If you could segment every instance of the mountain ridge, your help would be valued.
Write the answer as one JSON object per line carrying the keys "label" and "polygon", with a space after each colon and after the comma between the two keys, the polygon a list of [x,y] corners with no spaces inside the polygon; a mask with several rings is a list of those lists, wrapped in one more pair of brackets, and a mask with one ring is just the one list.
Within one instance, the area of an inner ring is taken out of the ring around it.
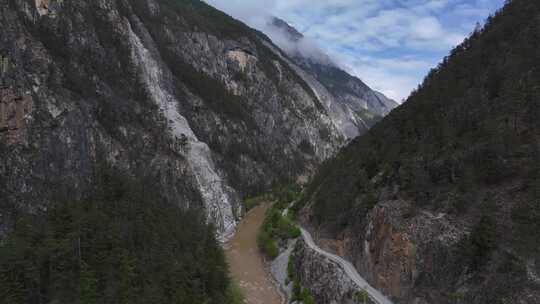
{"label": "mountain ridge", "polygon": [[0,291],[10,303],[119,303],[237,303],[219,242],[229,239],[243,213],[242,199],[270,190],[271,186],[307,179],[319,164],[335,153],[347,141],[310,86],[289,63],[288,57],[263,34],[198,0],[115,0],[109,1],[9,0],[0,2],[0,132]]}
{"label": "mountain ridge", "polygon": [[305,207],[301,217],[305,226],[310,228],[323,244],[346,257],[371,284],[392,298],[395,303],[537,303],[540,298],[540,286],[535,278],[539,272],[538,224],[540,210],[538,154],[540,150],[540,92],[539,81],[540,5],[536,2],[513,0],[488,20],[484,28],[478,29],[427,75],[423,83],[402,106],[393,111],[365,135],[355,139],[335,157],[324,164],[309,185],[302,202]]}
{"label": "mountain ridge", "polygon": [[[266,36],[199,1],[175,0],[98,3],[94,0],[86,4],[57,1],[39,2],[30,6],[23,0],[15,0],[5,7],[2,23],[11,22],[11,31],[3,35],[2,59],[7,63],[2,70],[2,127],[9,128],[2,135],[6,144],[5,159],[9,159],[18,148],[36,145],[35,136],[57,141],[56,149],[67,154],[67,159],[48,159],[44,156],[35,163],[53,162],[58,175],[48,177],[49,182],[70,184],[80,188],[76,193],[90,191],[92,182],[90,176],[98,155],[114,153],[118,159],[102,156],[106,160],[126,169],[142,165],[135,157],[132,144],[163,151],[159,155],[168,161],[183,163],[169,167],[185,171],[193,180],[185,183],[195,186],[211,216],[223,217],[215,222],[221,231],[231,231],[240,212],[239,196],[252,195],[278,182],[309,174],[317,164],[334,153],[344,141],[308,85],[278,56],[262,42],[270,43]],[[47,166],[37,167],[28,161],[28,154],[21,154],[16,162],[7,164],[8,169],[19,168],[47,176]],[[13,183],[25,181],[34,186],[42,184],[28,181],[30,174],[13,176],[6,172]],[[40,192],[48,200],[50,189],[36,188],[27,192],[31,197]],[[183,197],[175,192],[182,188],[172,184],[166,186],[171,197]],[[25,48],[36,63],[31,66],[20,50]],[[17,193],[16,187],[5,181],[6,192]],[[38,129],[39,124],[57,124],[55,129]],[[83,18],[89,26],[84,28],[72,18]],[[70,181],[57,178],[68,173],[75,177]],[[29,41],[27,45],[17,45],[16,37]],[[192,202],[185,205],[197,205],[196,201],[186,196],[181,199]],[[158,164],[149,153],[147,164]],[[43,144],[42,151],[52,151],[53,147]],[[148,134],[137,140],[133,139],[135,134]],[[86,118],[73,119],[75,113]],[[68,133],[72,143],[66,142]],[[77,119],[84,128],[75,124]],[[80,165],[86,170],[76,170]]]}
{"label": "mountain ridge", "polygon": [[290,56],[293,62],[309,75],[308,83],[315,87],[319,87],[319,96],[326,100],[326,103],[334,105],[329,110],[334,116],[336,121],[343,123],[338,126],[349,140],[364,133],[399,104],[380,93],[373,90],[357,77],[349,74],[330,59],[331,58],[297,30],[282,19],[274,17],[267,22],[268,26],[266,30],[269,34],[270,38]]}

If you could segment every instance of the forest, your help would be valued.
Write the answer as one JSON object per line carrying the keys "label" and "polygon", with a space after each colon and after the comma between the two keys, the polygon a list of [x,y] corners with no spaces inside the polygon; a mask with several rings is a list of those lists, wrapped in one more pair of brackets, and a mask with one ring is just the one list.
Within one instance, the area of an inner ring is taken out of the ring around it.
{"label": "forest", "polygon": [[519,185],[515,193],[516,201],[510,205],[514,230],[509,232],[515,246],[530,254],[539,250],[540,238],[540,167],[538,162],[540,153],[540,51],[540,24],[537,17],[540,13],[540,2],[516,0],[507,2],[506,6],[488,19],[483,27],[478,26],[464,42],[453,50],[440,64],[427,75],[424,81],[410,96],[407,101],[379,123],[366,135],[356,139],[336,157],[323,165],[309,187],[305,200],[315,200],[313,211],[315,221],[335,231],[340,231],[362,220],[375,205],[382,190],[395,185],[399,190],[395,197],[413,201],[417,208],[446,212],[460,217],[472,210],[487,210],[472,235],[466,248],[473,248],[470,258],[472,265],[488,255],[496,246],[494,232],[499,212],[490,205],[490,191],[495,191],[506,183],[515,182]]}
{"label": "forest", "polygon": [[183,210],[165,201],[154,188],[151,179],[129,177],[111,169],[104,169],[98,174],[95,194],[88,200],[76,201],[60,196],[54,205],[36,214],[18,213],[13,233],[0,244],[0,302],[12,304],[23,303],[79,303],[83,304],[104,303],[223,303],[234,304],[239,303],[238,294],[228,278],[228,271],[222,248],[215,239],[213,226],[205,224],[205,216],[201,210]]}

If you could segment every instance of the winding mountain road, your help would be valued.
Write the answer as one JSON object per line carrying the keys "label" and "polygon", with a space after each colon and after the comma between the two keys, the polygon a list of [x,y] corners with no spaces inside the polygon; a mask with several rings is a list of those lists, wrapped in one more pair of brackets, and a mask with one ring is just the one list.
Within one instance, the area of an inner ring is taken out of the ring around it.
{"label": "winding mountain road", "polygon": [[311,235],[307,230],[301,228],[302,237],[306,243],[310,248],[314,250],[318,253],[326,257],[340,265],[353,282],[357,284],[359,288],[364,290],[368,293],[370,298],[377,303],[382,304],[393,304],[390,300],[377,290],[368,284],[366,280],[360,276],[356,269],[351,263],[336,255],[325,251],[320,248],[314,241]]}

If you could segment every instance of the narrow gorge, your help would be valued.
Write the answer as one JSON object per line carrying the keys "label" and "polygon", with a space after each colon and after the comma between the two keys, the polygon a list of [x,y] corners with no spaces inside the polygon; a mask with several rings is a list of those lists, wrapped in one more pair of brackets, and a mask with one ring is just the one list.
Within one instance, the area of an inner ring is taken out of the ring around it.
{"label": "narrow gorge", "polygon": [[[139,0],[0,0],[0,303],[13,304],[283,304],[540,304],[540,51],[540,3],[528,0],[507,0],[497,12],[492,1],[359,1],[306,1]],[[442,47],[454,47],[400,105],[380,91],[401,99],[421,70],[427,70]],[[472,19],[489,13],[487,20],[473,27]],[[327,44],[319,48],[316,38]]]}

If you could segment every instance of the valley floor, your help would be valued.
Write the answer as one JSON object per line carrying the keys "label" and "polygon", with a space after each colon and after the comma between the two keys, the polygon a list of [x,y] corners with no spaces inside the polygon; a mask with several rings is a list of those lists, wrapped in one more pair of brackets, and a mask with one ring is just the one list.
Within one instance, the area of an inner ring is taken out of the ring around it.
{"label": "valley floor", "polygon": [[271,279],[271,277],[266,268],[261,254],[257,246],[256,237],[259,230],[264,220],[265,212],[270,208],[271,204],[267,203],[256,207],[246,214],[242,222],[238,225],[236,234],[232,240],[227,244],[226,253],[232,277],[240,286],[246,298],[246,303],[251,304],[282,304],[282,299]]}

